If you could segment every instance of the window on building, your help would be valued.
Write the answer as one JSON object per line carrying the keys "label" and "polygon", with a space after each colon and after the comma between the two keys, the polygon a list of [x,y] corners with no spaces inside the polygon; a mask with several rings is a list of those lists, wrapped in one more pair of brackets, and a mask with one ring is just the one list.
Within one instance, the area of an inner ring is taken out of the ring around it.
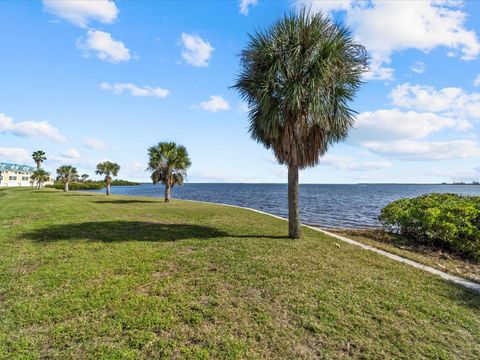
{"label": "window on building", "polygon": [[9,180],[12,181],[16,181],[17,179],[17,177],[15,176],[9,176]]}

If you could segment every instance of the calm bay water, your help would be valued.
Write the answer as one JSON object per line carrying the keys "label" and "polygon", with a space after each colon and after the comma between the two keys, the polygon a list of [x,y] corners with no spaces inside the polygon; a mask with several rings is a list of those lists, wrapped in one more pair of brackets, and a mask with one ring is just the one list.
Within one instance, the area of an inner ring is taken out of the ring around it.
{"label": "calm bay water", "polygon": [[[407,184],[377,184],[327,185],[305,184],[300,186],[300,209],[301,219],[303,223],[328,227],[357,228],[375,227],[379,225],[377,218],[381,208],[390,202],[397,199],[435,192],[444,193],[448,192],[469,195],[480,195],[480,186],[474,185],[429,185]],[[288,213],[287,202],[287,184],[198,184],[190,183],[173,189],[173,198],[222,203],[248,207],[285,217]],[[160,185],[143,184],[138,186],[124,186],[112,188],[113,194],[137,196],[163,197],[164,186]]]}

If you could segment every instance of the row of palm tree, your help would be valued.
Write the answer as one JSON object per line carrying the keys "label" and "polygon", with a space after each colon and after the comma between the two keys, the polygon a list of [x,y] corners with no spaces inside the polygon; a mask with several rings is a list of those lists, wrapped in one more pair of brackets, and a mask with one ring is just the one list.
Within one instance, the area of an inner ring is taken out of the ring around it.
{"label": "row of palm tree", "polygon": [[[299,170],[317,165],[330,146],[346,138],[354,123],[356,112],[349,105],[363,82],[361,77],[367,69],[367,57],[365,48],[354,40],[348,28],[334,23],[328,16],[304,10],[285,16],[264,32],[258,32],[251,36],[247,46],[241,53],[241,71],[234,86],[249,106],[250,136],[256,141],[263,144],[267,149],[272,149],[278,162],[288,167],[289,237],[301,238],[298,195],[299,189]],[[161,183],[165,184],[165,203],[170,201],[172,188],[176,185],[182,185],[186,177],[186,171],[191,164],[186,148],[171,142],[161,142],[148,149],[149,161],[147,170],[152,171],[151,178],[154,184]],[[112,176],[116,176],[120,167],[116,163],[106,162],[98,165],[96,173],[105,176],[108,196]],[[75,168],[65,166],[56,171],[68,187],[69,179],[76,173]],[[34,158],[39,172],[41,163],[45,157],[43,153]]]}
{"label": "row of palm tree", "polygon": [[[88,174],[82,174],[80,177],[77,170],[74,166],[68,165],[62,165],[56,170],[57,176],[57,180],[64,184],[64,191],[67,192],[69,191],[69,184],[73,182],[77,182],[81,176],[84,183],[89,176]],[[106,194],[109,195],[111,194],[111,183],[113,179],[112,177],[117,175],[120,170],[120,166],[118,164],[108,161],[97,164],[96,173],[98,175],[105,175],[104,180],[106,188]]]}
{"label": "row of palm tree", "polygon": [[[191,164],[191,160],[185,147],[172,142],[161,142],[156,145],[148,148],[149,161],[147,170],[152,171],[151,177],[153,184],[161,183],[165,185],[165,202],[170,202],[172,188],[176,185],[181,185],[185,182],[186,176],[186,171]],[[57,176],[56,180],[64,184],[64,191],[68,192],[70,183],[79,181],[81,177],[84,183],[90,175],[83,173],[80,177],[77,170],[73,165],[62,165],[56,170]],[[96,175],[104,175],[107,196],[111,194],[111,183],[120,170],[120,166],[116,163],[105,161],[97,165],[96,170]],[[48,181],[50,174],[41,168],[41,164],[47,159],[44,152],[40,150],[33,153],[32,156],[38,168],[31,177],[39,184],[43,182]],[[45,177],[41,179],[41,175]]]}

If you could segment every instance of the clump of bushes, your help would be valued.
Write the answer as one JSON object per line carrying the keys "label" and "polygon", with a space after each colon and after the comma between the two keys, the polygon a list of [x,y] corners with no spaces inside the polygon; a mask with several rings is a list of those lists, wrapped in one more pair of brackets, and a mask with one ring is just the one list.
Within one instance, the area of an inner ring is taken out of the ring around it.
{"label": "clump of bushes", "polygon": [[[98,190],[103,188],[105,184],[98,182],[71,182],[73,183],[69,183],[69,189],[72,190]],[[47,187],[62,190],[64,189],[64,184],[60,182],[56,182],[52,185],[47,185]]]}
{"label": "clump of bushes", "polygon": [[115,179],[111,182],[111,186],[136,186],[141,184],[137,182],[126,181],[128,180],[116,179]]}
{"label": "clump of bushes", "polygon": [[442,194],[434,193],[413,198],[397,200],[391,203],[382,209],[379,219],[388,231],[395,232],[416,243],[436,246],[448,250],[458,252],[473,259],[480,260],[480,197],[464,196],[453,194]]}

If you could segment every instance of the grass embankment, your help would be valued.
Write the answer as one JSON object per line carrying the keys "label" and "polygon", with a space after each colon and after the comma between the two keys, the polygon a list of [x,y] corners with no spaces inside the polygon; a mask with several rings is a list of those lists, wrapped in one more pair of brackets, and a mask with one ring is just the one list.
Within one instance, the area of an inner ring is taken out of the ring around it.
{"label": "grass embankment", "polygon": [[398,235],[388,233],[382,230],[359,230],[335,229],[331,231],[358,241],[401,256],[406,258],[438,269],[456,276],[463,277],[480,283],[480,263],[467,258],[461,254],[449,252],[441,249],[430,246],[418,244],[410,240],[403,238]]}
{"label": "grass embankment", "polygon": [[54,190],[2,189],[0,193],[0,358],[251,358],[265,359],[284,358],[433,358],[472,359],[480,357],[480,295],[413,268],[335,240],[306,228],[304,240],[295,241],[284,238],[288,225],[283,221],[242,209],[174,200],[168,204],[156,199],[59,192]]}

